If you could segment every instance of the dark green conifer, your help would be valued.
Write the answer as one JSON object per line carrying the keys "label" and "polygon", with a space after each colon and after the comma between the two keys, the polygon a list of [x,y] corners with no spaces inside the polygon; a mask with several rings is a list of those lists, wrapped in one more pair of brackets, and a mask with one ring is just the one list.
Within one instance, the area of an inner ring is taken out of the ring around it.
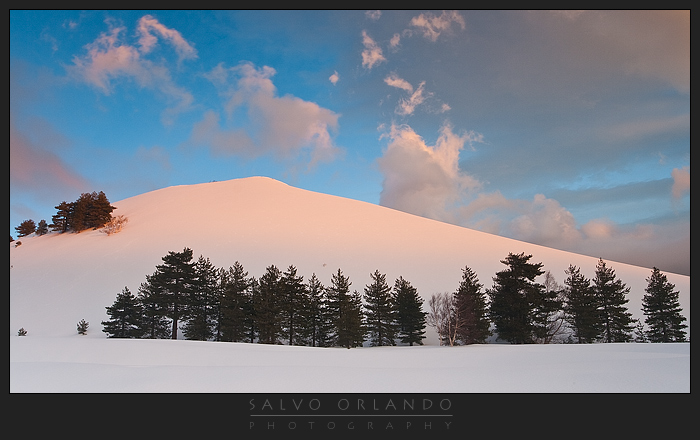
{"label": "dark green conifer", "polygon": [[488,317],[486,294],[482,289],[483,285],[479,281],[477,275],[470,267],[466,266],[463,270],[462,280],[455,294],[456,332],[456,339],[465,345],[485,343],[487,338],[492,334],[489,329],[490,323]]}
{"label": "dark green conifer", "polygon": [[602,333],[601,318],[598,302],[598,298],[595,291],[591,285],[591,281],[580,272],[580,268],[569,264],[569,268],[564,272],[568,275],[564,282],[565,286],[564,295],[565,300],[563,306],[566,320],[573,331],[572,337],[579,343],[594,343]]}
{"label": "dark green conifer", "polygon": [[490,300],[490,318],[494,325],[498,338],[516,344],[535,343],[533,312],[536,305],[540,300],[540,292],[543,286],[534,282],[535,278],[544,273],[541,268],[543,263],[528,263],[533,255],[517,254],[509,253],[505,260],[500,261],[507,265],[508,269],[498,272],[493,279],[494,285],[489,292]]}
{"label": "dark green conifer", "polygon": [[622,281],[616,278],[615,271],[607,266],[603,260],[599,259],[596,269],[593,287],[598,300],[599,309],[601,316],[602,334],[603,342],[628,342],[632,340],[632,336],[635,326],[635,321],[632,317],[632,314],[628,312],[626,305],[629,301],[626,296],[631,290]]}
{"label": "dark green conifer", "polygon": [[370,345],[375,346],[396,345],[395,341],[396,337],[396,323],[395,325],[396,314],[394,304],[394,300],[391,294],[391,289],[387,283],[385,275],[376,270],[375,272],[370,274],[372,282],[365,287],[364,291],[365,313],[365,321]]}
{"label": "dark green conifer", "polygon": [[415,344],[422,345],[425,337],[426,317],[427,313],[422,310],[423,300],[419,295],[415,287],[401,277],[399,277],[395,282],[393,290],[394,305],[396,314],[396,320],[398,332],[397,335],[401,343],[408,344],[412,346]]}
{"label": "dark green conifer", "polygon": [[258,335],[258,342],[268,344],[277,344],[282,333],[281,316],[281,273],[276,266],[272,265],[267,268],[265,274],[258,280],[259,288],[258,294],[254,298],[253,308],[254,306]]}
{"label": "dark green conifer", "polygon": [[682,309],[679,302],[679,292],[675,290],[675,285],[669,282],[667,276],[657,268],[653,267],[651,276],[645,280],[648,284],[645,290],[646,293],[643,298],[643,311],[648,329],[644,332],[649,342],[686,342],[686,319],[682,314]]}
{"label": "dark green conifer", "polygon": [[106,307],[107,313],[111,318],[107,321],[102,321],[103,331],[107,334],[109,338],[139,338],[143,335],[142,324],[142,317],[143,313],[142,308],[137,298],[136,298],[126,286],[117,296],[115,301],[112,306]]}

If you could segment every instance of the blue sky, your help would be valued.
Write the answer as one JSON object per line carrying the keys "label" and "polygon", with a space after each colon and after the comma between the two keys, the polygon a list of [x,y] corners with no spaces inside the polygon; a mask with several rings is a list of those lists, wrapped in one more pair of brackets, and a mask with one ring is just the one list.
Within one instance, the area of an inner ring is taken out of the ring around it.
{"label": "blue sky", "polygon": [[112,202],[163,187],[263,175],[306,189],[356,199],[496,234],[612,260],[690,274],[690,11],[14,11],[10,11],[10,233],[25,219],[50,221],[58,202],[76,200],[82,192],[104,191]]}

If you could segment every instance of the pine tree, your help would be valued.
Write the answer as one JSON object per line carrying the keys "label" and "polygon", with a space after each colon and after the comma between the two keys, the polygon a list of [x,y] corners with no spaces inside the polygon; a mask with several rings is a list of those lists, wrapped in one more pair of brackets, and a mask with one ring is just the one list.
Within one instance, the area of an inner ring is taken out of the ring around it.
{"label": "pine tree", "polygon": [[455,304],[456,337],[462,344],[478,344],[485,343],[487,338],[491,335],[489,328],[490,324],[488,317],[486,294],[482,289],[483,285],[479,283],[477,274],[468,266],[463,269],[463,276],[458,289],[454,294]]}
{"label": "pine tree", "polygon": [[569,267],[565,272],[568,276],[564,281],[565,285],[564,295],[565,299],[563,306],[566,320],[573,331],[573,336],[578,343],[592,343],[596,341],[602,332],[600,311],[598,305],[598,298],[595,291],[591,285],[591,281],[580,272],[580,268],[570,264]]}
{"label": "pine tree", "polygon": [[372,280],[371,284],[367,285],[364,290],[366,327],[369,334],[369,341],[371,346],[395,345],[396,332],[395,315],[395,309],[391,293],[391,289],[387,283],[385,275],[376,270],[374,273],[370,274]]}
{"label": "pine tree", "polygon": [[332,330],[331,343],[335,346],[340,346],[349,348],[362,345],[364,338],[363,316],[361,306],[361,298],[358,292],[350,293],[350,287],[351,283],[348,277],[344,276],[339,268],[338,272],[332,276],[331,283],[327,290],[327,302],[329,322]]}
{"label": "pine tree", "polygon": [[222,271],[220,275],[221,281],[221,294],[219,318],[219,335],[216,340],[231,342],[238,342],[244,340],[246,336],[246,304],[248,300],[249,289],[251,283],[248,279],[248,274],[237,260],[227,271]]}
{"label": "pine tree", "polygon": [[648,284],[645,290],[646,293],[643,298],[643,312],[645,316],[645,322],[650,328],[644,333],[650,342],[686,342],[686,331],[687,325],[683,323],[686,319],[682,314],[682,309],[679,302],[679,292],[675,290],[675,285],[669,282],[666,275],[657,268],[653,267],[651,276],[645,280]]}
{"label": "pine tree", "polygon": [[287,339],[288,345],[303,345],[303,339],[300,333],[303,323],[303,317],[306,305],[306,288],[302,276],[298,275],[296,267],[292,265],[282,275],[280,281],[280,307],[283,335]]}
{"label": "pine tree", "polygon": [[30,219],[21,222],[20,226],[15,227],[19,238],[27,236],[35,232],[36,230],[36,225],[34,221]]}
{"label": "pine tree", "polygon": [[603,260],[599,259],[596,269],[593,285],[598,300],[599,310],[601,314],[602,332],[603,341],[608,343],[613,342],[628,342],[632,339],[632,335],[635,325],[635,321],[625,305],[629,301],[626,297],[630,290],[622,281],[616,278],[615,271],[607,266]]}
{"label": "pine tree", "polygon": [[64,201],[54,208],[57,209],[57,213],[52,216],[52,223],[50,227],[53,231],[57,231],[62,233],[68,231],[70,228],[70,219],[72,208],[72,204]]}
{"label": "pine tree", "polygon": [[400,277],[394,282],[393,295],[397,328],[398,332],[397,335],[401,343],[408,344],[412,346],[415,344],[422,345],[425,338],[426,317],[427,313],[422,310],[423,300],[419,295],[416,288],[412,286],[409,282]]}
{"label": "pine tree", "polygon": [[89,323],[87,322],[83,319],[80,320],[77,325],[77,330],[78,334],[82,335],[86,335],[87,334],[87,330],[89,327]]}
{"label": "pine tree", "polygon": [[312,346],[325,347],[330,345],[329,340],[331,330],[327,312],[325,288],[314,273],[309,279],[305,290],[306,296],[305,302],[306,306],[303,316],[303,325],[301,329],[301,335],[306,344]]}
{"label": "pine tree", "polygon": [[48,232],[48,226],[46,221],[42,219],[43,220],[40,220],[37,226],[36,233],[37,236],[41,236],[47,234]]}
{"label": "pine tree", "polygon": [[489,292],[490,300],[490,317],[495,326],[495,330],[499,339],[516,344],[534,343],[534,324],[533,315],[534,309],[540,300],[542,285],[534,282],[535,278],[544,273],[541,269],[543,263],[528,263],[533,255],[517,254],[509,253],[505,260],[501,260],[502,263],[508,265],[508,269],[498,272],[493,279],[494,285]]}
{"label": "pine tree", "polygon": [[126,286],[117,296],[115,301],[112,306],[106,307],[107,313],[111,319],[107,321],[102,321],[103,328],[103,332],[107,333],[109,338],[139,338],[143,335],[142,324],[142,316],[143,312],[138,300],[130,291]]}
{"label": "pine tree", "polygon": [[216,325],[216,315],[218,307],[218,280],[217,271],[209,259],[201,256],[194,265],[194,276],[192,287],[187,293],[185,320],[183,327],[183,333],[186,339],[204,341],[213,339],[214,335],[214,328]]}
{"label": "pine tree", "polygon": [[193,261],[192,263],[193,253],[191,249],[186,248],[181,252],[170,252],[162,258],[164,264],[156,266],[156,271],[151,278],[151,282],[158,293],[155,297],[162,302],[161,306],[166,310],[166,315],[172,322],[171,338],[176,340],[180,319],[186,319],[188,300],[195,283],[196,276]]}
{"label": "pine tree", "polygon": [[171,338],[171,328],[170,323],[167,317],[167,306],[161,294],[163,291],[156,286],[153,276],[146,276],[146,281],[139,286],[137,299],[142,311],[142,318],[140,324],[140,331],[143,338],[154,339],[167,339]]}
{"label": "pine tree", "polygon": [[267,344],[277,344],[282,333],[281,316],[281,273],[276,266],[272,265],[267,268],[265,273],[259,280],[259,293],[255,296],[253,305],[255,312],[259,342]]}

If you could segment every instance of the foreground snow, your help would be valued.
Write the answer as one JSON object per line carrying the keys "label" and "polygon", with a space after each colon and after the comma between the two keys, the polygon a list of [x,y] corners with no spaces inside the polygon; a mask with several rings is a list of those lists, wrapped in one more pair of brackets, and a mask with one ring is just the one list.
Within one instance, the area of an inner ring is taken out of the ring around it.
{"label": "foreground snow", "polygon": [[160,340],[122,340],[93,335],[65,337],[29,336],[10,336],[10,393],[39,392],[155,392],[313,393],[340,392],[405,393],[538,392],[690,393],[690,343],[667,344],[517,345],[492,344],[454,347],[427,346],[407,347],[371,347],[351,349],[274,346],[255,344]]}

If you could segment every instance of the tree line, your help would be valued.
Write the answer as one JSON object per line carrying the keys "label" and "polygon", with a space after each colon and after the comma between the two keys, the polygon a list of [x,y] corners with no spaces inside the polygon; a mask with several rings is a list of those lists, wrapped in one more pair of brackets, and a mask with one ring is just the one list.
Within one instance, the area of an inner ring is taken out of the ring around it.
{"label": "tree line", "polygon": [[[58,211],[52,217],[52,223],[48,224],[43,218],[37,225],[32,219],[25,220],[15,228],[19,238],[32,234],[43,235],[50,231],[67,232],[79,232],[89,229],[98,229],[108,224],[112,219],[112,211],[117,208],[112,206],[103,191],[84,193],[74,202],[63,201],[54,208]],[[10,237],[11,243],[14,238]]]}
{"label": "tree line", "polygon": [[[491,288],[485,290],[472,268],[464,267],[462,280],[456,292],[433,294],[428,303],[429,310],[427,321],[437,332],[442,345],[483,343],[495,333],[497,339],[516,344],[563,342],[578,343],[609,342],[686,342],[686,325],[679,302],[679,293],[658,268],[653,267],[643,299],[644,323],[633,318],[627,307],[629,289],[602,258],[597,261],[594,279],[585,278],[578,266],[570,265],[565,272],[567,276],[563,286],[558,285],[551,273],[543,271],[543,263],[530,263],[531,255],[510,253],[502,262],[508,268],[496,273]],[[535,279],[544,274],[544,283],[537,283]]]}
{"label": "tree line", "polygon": [[[586,278],[578,267],[569,265],[563,286],[558,284],[551,273],[543,270],[543,263],[530,263],[531,255],[509,253],[502,262],[507,268],[495,274],[491,288],[485,289],[474,271],[467,266],[462,270],[462,280],[454,292],[433,294],[424,312],[422,299],[415,288],[401,276],[392,287],[378,270],[370,274],[370,281],[361,293],[351,289],[351,282],[339,268],[325,287],[314,273],[306,282],[292,264],[284,273],[272,264],[259,279],[249,275],[238,261],[228,269],[217,268],[203,255],[194,261],[192,249],[186,248],[181,252],[169,252],[134,295],[125,287],[107,311],[111,319],[102,322],[104,332],[115,338],[177,338],[180,329],[185,339],[352,348],[368,342],[370,346],[423,344],[427,324],[437,331],[441,345],[454,345],[484,343],[495,333],[497,339],[516,344],[564,342],[573,343],[618,342],[678,342],[686,340],[685,323],[678,300],[679,292],[657,268],[653,268],[643,300],[644,324],[633,318],[627,307],[629,289],[603,260],[599,258],[593,280]],[[544,274],[542,284],[535,280]]]}
{"label": "tree line", "polygon": [[258,278],[249,275],[238,261],[228,268],[217,268],[203,255],[194,261],[192,249],[186,248],[181,252],[168,252],[152,275],[147,276],[134,296],[126,286],[118,295],[112,306],[106,307],[110,319],[102,322],[104,332],[111,338],[177,338],[179,329],[186,339],[234,342],[299,345],[322,347],[359,347],[367,341],[373,346],[404,344],[423,344],[427,315],[422,309],[423,301],[414,286],[400,276],[391,288],[385,276],[378,271],[371,274],[371,283],[365,286],[363,293],[351,289],[352,282],[339,270],[331,276],[330,285],[324,286],[314,273],[306,282],[293,264],[283,272],[274,265],[267,266],[264,274]]}

